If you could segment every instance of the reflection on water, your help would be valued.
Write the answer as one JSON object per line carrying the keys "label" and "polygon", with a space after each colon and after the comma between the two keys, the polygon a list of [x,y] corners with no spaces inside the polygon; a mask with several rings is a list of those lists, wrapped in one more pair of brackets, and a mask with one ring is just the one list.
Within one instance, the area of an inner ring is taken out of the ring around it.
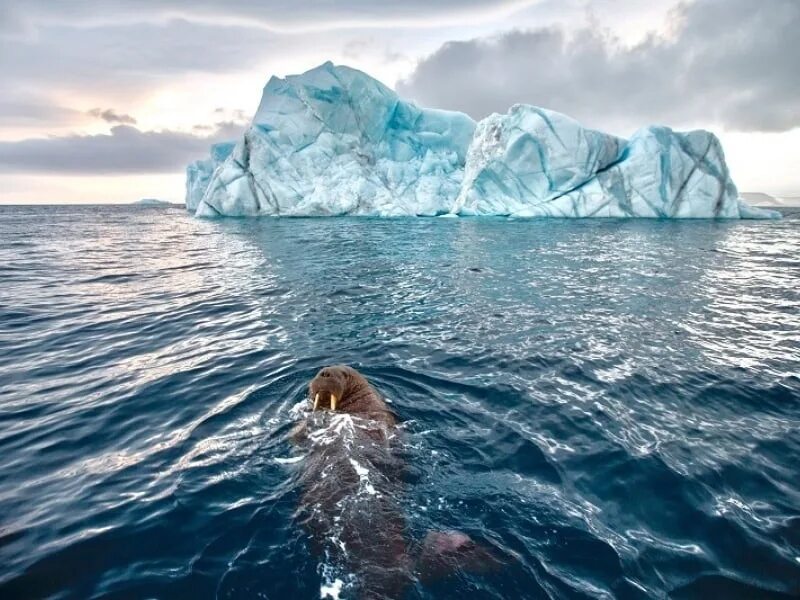
{"label": "reflection on water", "polygon": [[781,222],[517,221],[482,219],[321,219],[200,221],[172,209],[0,207],[0,597],[118,597],[320,598],[321,585],[347,596],[347,578],[332,579],[296,517],[303,462],[289,438],[308,381],[322,364],[341,361],[359,367],[388,398],[403,421],[403,457],[408,464],[402,504],[409,539],[420,541],[431,529],[457,529],[516,558],[501,573],[465,574],[410,590],[409,597],[766,597],[793,597],[800,589],[800,219],[791,214]]}

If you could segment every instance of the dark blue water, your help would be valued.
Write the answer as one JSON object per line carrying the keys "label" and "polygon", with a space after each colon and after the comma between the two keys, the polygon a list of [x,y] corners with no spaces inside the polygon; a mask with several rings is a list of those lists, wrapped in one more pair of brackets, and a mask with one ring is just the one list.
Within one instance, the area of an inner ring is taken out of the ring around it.
{"label": "dark blue water", "polygon": [[408,590],[413,598],[786,598],[800,595],[800,213],[778,222],[529,221],[421,219],[195,220],[177,209],[92,207],[0,208],[0,598],[319,598],[336,567],[311,551],[307,533],[296,521],[302,453],[288,438],[309,380],[320,366],[337,361],[356,366],[386,395],[401,418],[410,476],[401,498],[411,540],[432,529],[457,529],[511,559],[502,571],[479,575],[460,572],[445,581]]}

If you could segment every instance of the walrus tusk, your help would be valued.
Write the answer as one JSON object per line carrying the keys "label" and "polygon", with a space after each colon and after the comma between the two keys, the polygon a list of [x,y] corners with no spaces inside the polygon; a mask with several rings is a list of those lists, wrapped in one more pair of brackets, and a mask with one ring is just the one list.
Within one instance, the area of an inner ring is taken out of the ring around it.
{"label": "walrus tusk", "polygon": [[314,401],[313,410],[314,411],[316,411],[318,407],[319,403],[319,393],[316,393]]}
{"label": "walrus tusk", "polygon": [[337,400],[337,398],[335,394],[331,394],[331,410],[334,411],[336,410]]}

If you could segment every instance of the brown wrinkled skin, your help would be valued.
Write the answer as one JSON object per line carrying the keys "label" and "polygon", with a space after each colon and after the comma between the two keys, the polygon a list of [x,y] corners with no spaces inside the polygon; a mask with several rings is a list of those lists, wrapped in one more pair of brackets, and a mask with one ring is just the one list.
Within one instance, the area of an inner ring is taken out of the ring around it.
{"label": "brown wrinkled skin", "polygon": [[320,396],[319,410],[331,408],[331,393],[335,394],[338,399],[337,412],[343,412],[383,422],[388,427],[394,427],[396,423],[396,418],[378,393],[360,373],[351,367],[343,365],[324,367],[309,384],[310,397],[312,402],[318,392]]}

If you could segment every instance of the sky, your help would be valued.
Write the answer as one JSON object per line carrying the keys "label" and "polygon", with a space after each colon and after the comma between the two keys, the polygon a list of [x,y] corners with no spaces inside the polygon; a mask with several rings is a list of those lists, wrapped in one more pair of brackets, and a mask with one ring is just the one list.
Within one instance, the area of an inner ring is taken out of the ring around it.
{"label": "sky", "polygon": [[258,105],[262,89],[269,77],[303,72],[328,60],[361,69],[422,105],[463,111],[478,119],[521,102],[565,112],[589,126],[625,136],[648,124],[664,124],[680,130],[705,128],[719,135],[740,191],[759,191],[782,197],[800,195],[800,0],[406,0],[399,2],[368,0],[227,0],[0,0],[0,204],[130,202],[143,198],[183,201],[185,164],[206,155],[210,144],[239,137]]}

